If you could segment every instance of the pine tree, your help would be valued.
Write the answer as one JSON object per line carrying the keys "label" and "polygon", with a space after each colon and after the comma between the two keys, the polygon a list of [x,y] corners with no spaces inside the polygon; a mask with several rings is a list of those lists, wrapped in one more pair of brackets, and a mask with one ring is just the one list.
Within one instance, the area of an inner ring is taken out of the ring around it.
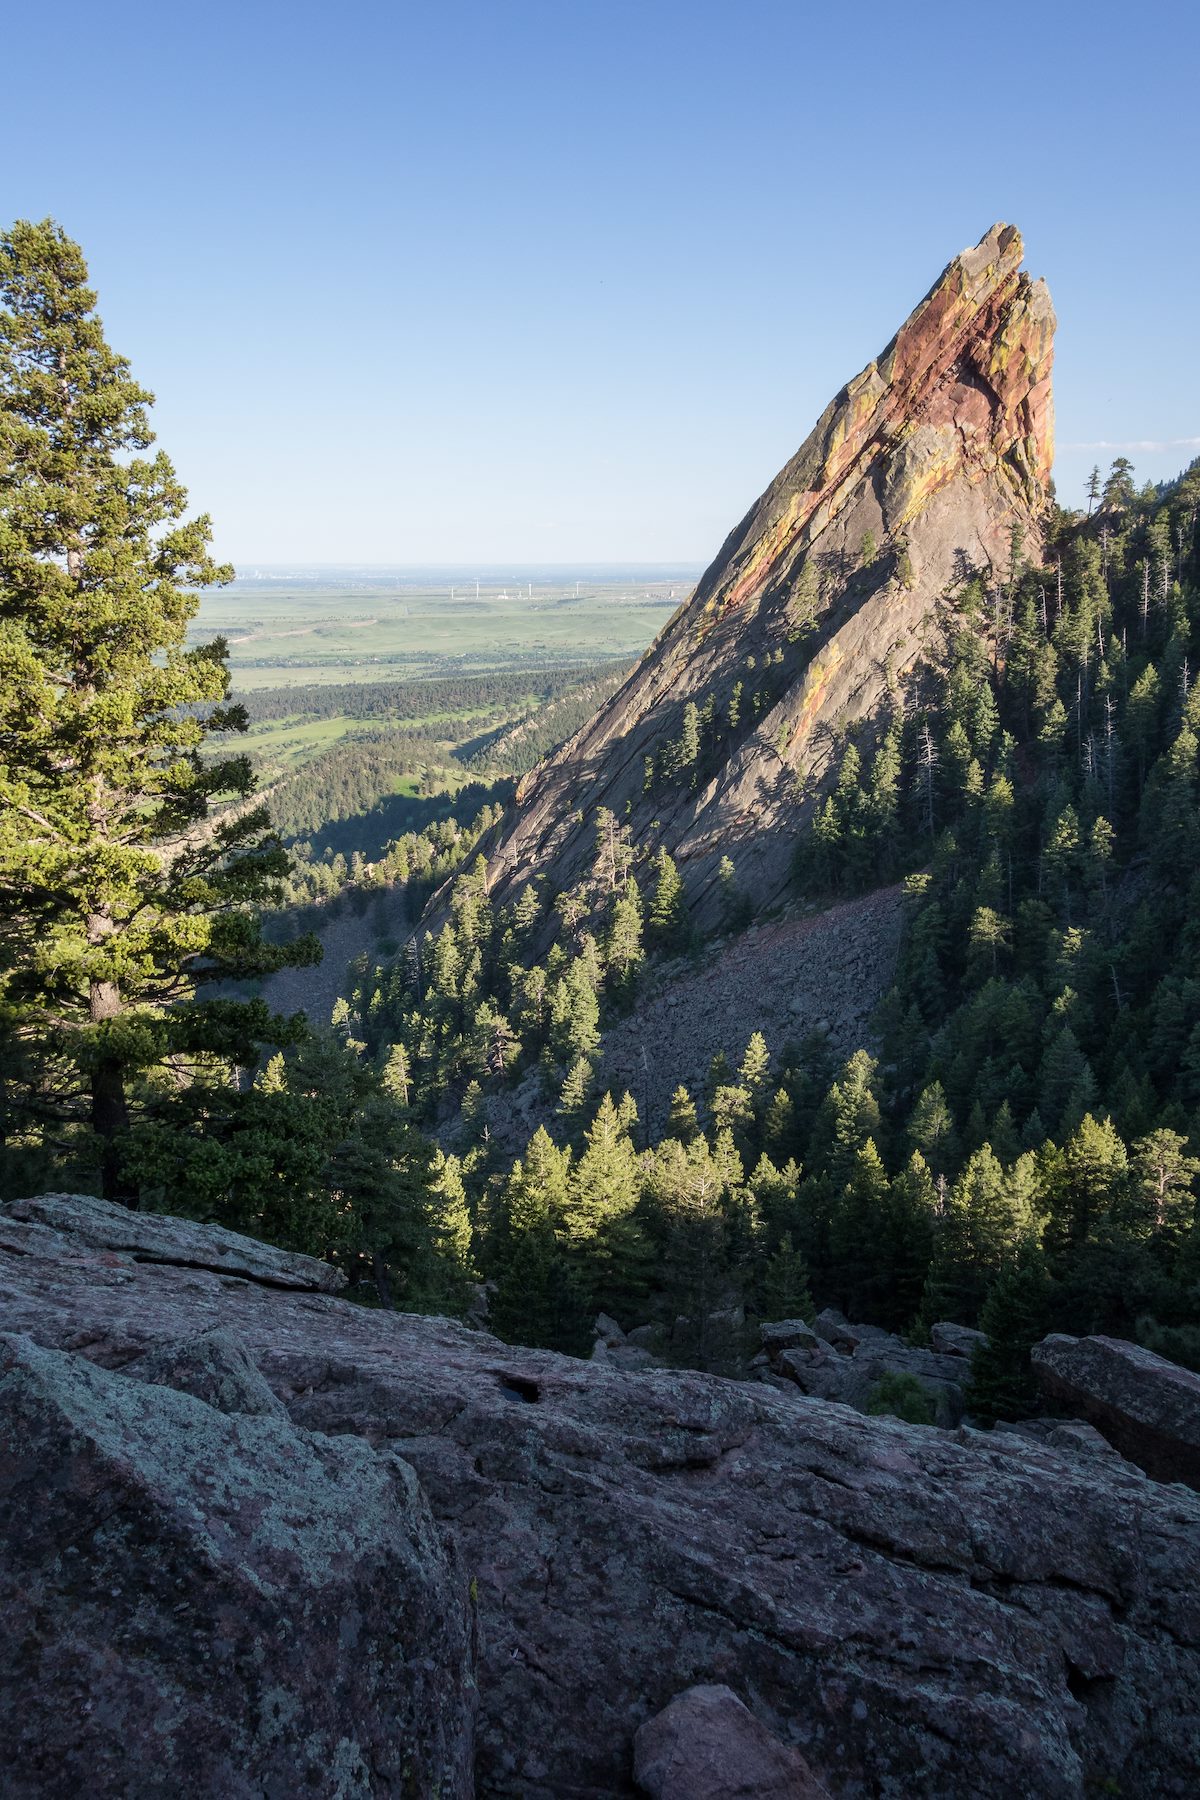
{"label": "pine tree", "polygon": [[630,880],[613,904],[605,944],[605,959],[618,993],[625,998],[631,998],[636,970],[644,958],[641,939],[642,930],[641,907],[636,884]]}
{"label": "pine tree", "polygon": [[587,1296],[590,1311],[605,1310],[620,1318],[643,1294],[648,1274],[648,1249],[634,1216],[639,1194],[637,1158],[617,1106],[606,1092],[587,1132],[583,1152],[571,1168],[565,1222],[567,1248],[580,1292]]}
{"label": "pine tree", "polygon": [[671,1097],[666,1136],[677,1140],[686,1146],[694,1141],[699,1132],[699,1128],[696,1107],[686,1087],[681,1084],[674,1089]]}
{"label": "pine tree", "polygon": [[935,1081],[921,1093],[910,1119],[908,1133],[910,1141],[935,1173],[943,1173],[953,1166],[957,1152],[953,1118],[941,1082]]}
{"label": "pine tree", "polygon": [[489,1309],[489,1323],[505,1340],[582,1354],[588,1345],[588,1320],[581,1296],[572,1282],[561,1244],[568,1204],[571,1151],[558,1149],[541,1126],[528,1145],[525,1156],[514,1164],[502,1193],[493,1261],[495,1285]]}
{"label": "pine tree", "polygon": [[718,869],[720,920],[722,932],[738,932],[749,922],[753,909],[748,897],[743,892],[738,882],[736,868],[731,858],[726,855],[721,859]]}
{"label": "pine tree", "polygon": [[[212,735],[246,725],[243,710],[227,705],[229,680],[224,641],[188,648],[187,630],[198,604],[196,590],[232,578],[210,555],[208,518],[185,522],[186,495],[164,453],[148,458],[150,396],[106,342],[80,250],[49,220],[18,224],[0,238],[0,863],[0,963],[15,1035],[36,1071],[40,1107],[91,1121],[107,1196],[130,1198],[120,1150],[131,1121],[128,1079],[172,1053],[222,1055],[246,1066],[271,1028],[263,1006],[196,1003],[198,984],[249,976],[316,956],[312,939],[284,950],[266,946],[250,904],[268,895],[287,870],[263,809],[244,805],[255,784],[246,758],[207,761],[203,749]],[[240,802],[214,825],[209,806],[221,795]]]}
{"label": "pine tree", "polygon": [[1196,1217],[1195,1181],[1200,1172],[1200,1160],[1187,1154],[1188,1141],[1174,1130],[1159,1128],[1139,1139],[1133,1146],[1130,1193],[1126,1208],[1127,1224],[1137,1233],[1170,1245],[1179,1243],[1193,1227]]}
{"label": "pine tree", "polygon": [[770,1052],[762,1033],[756,1030],[750,1037],[738,1071],[741,1082],[748,1090],[756,1106],[764,1102],[771,1064]]}
{"label": "pine tree", "polygon": [[687,936],[687,917],[682,879],[673,860],[663,847],[652,861],[657,875],[648,917],[648,936],[654,947],[669,952],[684,948]]}
{"label": "pine tree", "polygon": [[741,1301],[745,1268],[732,1203],[742,1167],[727,1139],[714,1154],[702,1136],[685,1148],[670,1139],[659,1148],[651,1180],[654,1199],[666,1229],[660,1278],[674,1321],[671,1340],[672,1357],[686,1365],[717,1372],[733,1373],[742,1347],[732,1315]]}
{"label": "pine tree", "polygon": [[400,1042],[391,1045],[381,1075],[383,1089],[405,1110],[409,1106],[412,1086],[411,1063],[408,1051],[404,1043]]}
{"label": "pine tree", "polygon": [[768,1259],[763,1273],[761,1315],[765,1322],[792,1319],[811,1321],[816,1314],[809,1287],[807,1265],[803,1256],[794,1246],[791,1234],[784,1232],[777,1248]]}
{"label": "pine tree", "polygon": [[1026,1244],[991,1284],[980,1312],[979,1327],[988,1339],[973,1352],[969,1401],[972,1415],[982,1424],[1028,1417],[1036,1408],[1037,1388],[1030,1361],[1030,1349],[1046,1333],[1049,1314],[1049,1284],[1043,1260],[1035,1244]]}
{"label": "pine tree", "polygon": [[557,1111],[573,1126],[580,1125],[594,1084],[594,1069],[586,1057],[580,1056],[574,1060],[563,1081],[559,1096]]}
{"label": "pine tree", "polygon": [[840,1301],[851,1318],[875,1320],[886,1292],[889,1272],[886,1263],[890,1184],[874,1141],[869,1138],[855,1156],[848,1180],[836,1201],[831,1221],[830,1250],[838,1271]]}

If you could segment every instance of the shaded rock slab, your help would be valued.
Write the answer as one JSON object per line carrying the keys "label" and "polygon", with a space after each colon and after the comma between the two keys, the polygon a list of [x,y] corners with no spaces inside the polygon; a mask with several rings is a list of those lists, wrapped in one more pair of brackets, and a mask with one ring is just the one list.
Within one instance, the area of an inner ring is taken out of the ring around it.
{"label": "shaded rock slab", "polygon": [[[614,1368],[511,1347],[446,1321],[364,1310],[339,1298],[226,1279],[200,1269],[114,1262],[52,1233],[39,1250],[0,1256],[0,1324],[117,1369],[155,1346],[222,1325],[235,1334],[298,1426],[361,1439],[351,1453],[396,1452],[416,1469],[437,1520],[454,1534],[477,1595],[480,1635],[477,1794],[519,1800],[610,1800],[631,1795],[636,1731],[687,1687],[726,1684],[840,1796],[938,1800],[1004,1793],[1076,1800],[1112,1782],[1127,1799],[1193,1796],[1200,1725],[1200,1496],[1156,1485],[1124,1464],[968,1430],[952,1435],[698,1373]],[[281,1432],[277,1420],[228,1418],[179,1395],[176,1402],[234,1432]],[[159,1391],[126,1382],[145,1405]]]}
{"label": "shaded rock slab", "polygon": [[139,1212],[91,1196],[55,1194],[13,1201],[4,1208],[8,1227],[5,1248],[21,1248],[20,1224],[44,1227],[68,1235],[73,1245],[88,1249],[111,1251],[137,1261],[160,1262],[176,1266],[192,1266],[288,1288],[335,1292],[345,1285],[346,1275],[319,1259],[283,1250],[213,1225],[204,1225],[173,1216]]}
{"label": "shaded rock slab", "polygon": [[1055,1333],[1034,1347],[1031,1358],[1043,1392],[1093,1423],[1119,1452],[1161,1482],[1183,1482],[1200,1490],[1200,1376],[1131,1342],[1100,1336],[1077,1338]]}
{"label": "shaded rock slab", "polygon": [[986,1334],[979,1330],[948,1321],[940,1321],[930,1327],[930,1341],[933,1350],[941,1355],[971,1358],[978,1347],[988,1341]]}
{"label": "shaded rock slab", "polygon": [[0,1338],[0,1614],[0,1719],[7,1797],[178,1800],[178,1796],[359,1796],[412,1793],[467,1797],[471,1792],[472,1651],[461,1573],[448,1557],[411,1467],[352,1439],[331,1440],[299,1430],[285,1418],[231,1416],[188,1395],[105,1371],[86,1360],[13,1335]]}
{"label": "shaded rock slab", "polygon": [[829,1800],[829,1791],[816,1779],[802,1756],[768,1731],[728,1686],[710,1685],[689,1688],[638,1730],[635,1740],[634,1780],[650,1800]]}

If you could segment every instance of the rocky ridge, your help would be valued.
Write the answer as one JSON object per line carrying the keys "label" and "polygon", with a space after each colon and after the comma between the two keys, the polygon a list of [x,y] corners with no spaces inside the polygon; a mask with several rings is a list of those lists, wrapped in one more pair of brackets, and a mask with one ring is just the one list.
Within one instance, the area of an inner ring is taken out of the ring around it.
{"label": "rocky ridge", "polygon": [[[398,1735],[422,1679],[438,1689],[415,1792],[458,1792],[472,1698],[463,1685],[463,1610],[469,1607],[478,1702],[474,1780],[477,1794],[598,1800],[632,1793],[638,1731],[690,1689],[728,1688],[752,1714],[767,1774],[798,1756],[832,1795],[945,1798],[976,1794],[1179,1796],[1194,1793],[1200,1728],[1200,1496],[1157,1484],[1123,1462],[1007,1434],[911,1427],[801,1395],[679,1371],[629,1372],[512,1347],[447,1321],[363,1310],[328,1292],[321,1264],[302,1288],[303,1260],[222,1238],[220,1270],[196,1250],[207,1228],[142,1215],[129,1248],[97,1241],[123,1232],[117,1208],[58,1196],[6,1207],[0,1237],[0,1327],[10,1348],[1,1386],[0,1501],[22,1551],[14,1579],[29,1600],[3,1650],[10,1717],[37,1680],[71,1595],[73,1547],[94,1605],[79,1625],[85,1663],[98,1641],[144,1649],[151,1669],[246,1669],[217,1659],[247,1595],[280,1694],[304,1707],[306,1658],[322,1683],[367,1667],[389,1682]],[[340,1690],[344,1733],[359,1750],[351,1775],[310,1773],[304,1791],[330,1795],[398,1792],[367,1684]],[[182,1561],[179,1609],[144,1620],[131,1591],[103,1596],[132,1494],[140,1569],[156,1570],[155,1544],[174,1544]],[[642,1746],[662,1793],[677,1756],[665,1727]],[[300,1547],[290,1563],[252,1526],[265,1504]],[[415,1651],[440,1591],[446,1624],[424,1672]],[[387,1555],[423,1600],[397,1625]],[[32,1492],[52,1496],[40,1532],[21,1525]],[[304,1542],[323,1505],[345,1523]],[[344,1500],[360,1490],[378,1497],[348,1518]],[[105,1720],[72,1720],[86,1747]],[[182,1769],[173,1793],[208,1793]],[[262,1710],[236,1711],[263,1741]],[[277,1774],[254,1791],[299,1791]],[[76,1791],[43,1770],[43,1793]],[[90,1793],[128,1792],[107,1778]]]}
{"label": "rocky ridge", "polygon": [[[1014,528],[1036,550],[1052,457],[1051,372],[1054,316],[1046,286],[1021,272],[1022,240],[1014,226],[995,224],[976,247],[955,258],[882,354],[838,393],[800,449],[729,537],[695,590],[626,682],[587,726],[520,784],[518,814],[489,860],[492,887],[502,897],[539,872],[561,889],[579,878],[591,860],[594,808],[609,807],[642,845],[665,844],[678,859],[700,922],[708,925],[717,911],[716,869],[727,853],[757,907],[769,905],[784,891],[796,832],[811,813],[840,732],[871,729],[892,694],[939,641],[938,603],[976,569],[989,580],[1007,570]],[[719,768],[697,790],[681,782],[646,789],[645,760],[679,734],[686,702],[711,700],[724,718],[739,680],[745,692]]]}

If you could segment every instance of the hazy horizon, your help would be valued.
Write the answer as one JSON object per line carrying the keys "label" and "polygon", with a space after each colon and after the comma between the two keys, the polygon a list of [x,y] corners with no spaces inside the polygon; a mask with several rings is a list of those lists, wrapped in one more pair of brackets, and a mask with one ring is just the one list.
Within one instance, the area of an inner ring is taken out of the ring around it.
{"label": "hazy horizon", "polygon": [[[948,262],[1001,219],[1022,228],[1029,272],[1047,278],[1058,315],[1056,484],[1063,504],[1081,505],[1088,469],[1128,454],[1139,482],[1172,477],[1200,451],[1200,369],[1191,353],[1200,252],[1188,221],[1200,15],[1166,0],[1149,31],[1131,30],[1127,10],[1009,7],[1003,22],[936,0],[902,22],[878,0],[848,11],[752,0],[735,14],[712,0],[585,0],[569,10],[518,0],[502,10],[473,0],[438,9],[354,0],[335,14],[299,1],[282,29],[274,8],[127,5],[105,13],[65,0],[52,17],[14,11],[6,34],[13,71],[55,63],[54,131],[37,81],[12,81],[0,127],[4,217],[55,217],[85,249],[109,339],[158,398],[153,424],[199,512],[212,514],[217,553],[237,563],[682,563],[703,566],[805,438],[829,401],[888,341]],[[123,99],[106,107],[103,155],[94,138],[97,94]]]}

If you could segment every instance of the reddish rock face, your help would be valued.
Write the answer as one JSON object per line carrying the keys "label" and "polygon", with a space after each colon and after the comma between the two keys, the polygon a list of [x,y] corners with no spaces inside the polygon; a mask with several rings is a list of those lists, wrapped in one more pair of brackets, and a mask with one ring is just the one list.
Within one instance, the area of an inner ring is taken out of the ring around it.
{"label": "reddish rock face", "polygon": [[[675,854],[702,924],[718,910],[716,867],[726,853],[734,857],[742,887],[766,907],[784,891],[794,840],[820,799],[835,733],[848,728],[869,739],[892,700],[889,690],[941,647],[937,609],[974,573],[989,582],[1007,575],[1014,529],[1035,553],[1052,460],[1051,371],[1055,320],[1047,288],[1021,271],[1022,241],[1014,226],[995,225],[975,248],[956,257],[884,351],[836,396],[802,446],[725,543],[696,589],[627,682],[589,725],[521,785],[518,817],[491,859],[490,877],[501,894],[540,872],[561,888],[577,880],[591,858],[595,807],[605,806],[627,819],[636,842]],[[700,790],[681,783],[646,791],[645,761],[679,734],[684,706],[710,701],[724,718],[736,683],[743,687],[740,724],[722,743],[723,764]]]}
{"label": "reddish rock face", "polygon": [[828,1789],[816,1779],[802,1755],[767,1731],[728,1686],[703,1684],[686,1690],[638,1731],[635,1741],[635,1778],[640,1790],[652,1800],[830,1800]]}

